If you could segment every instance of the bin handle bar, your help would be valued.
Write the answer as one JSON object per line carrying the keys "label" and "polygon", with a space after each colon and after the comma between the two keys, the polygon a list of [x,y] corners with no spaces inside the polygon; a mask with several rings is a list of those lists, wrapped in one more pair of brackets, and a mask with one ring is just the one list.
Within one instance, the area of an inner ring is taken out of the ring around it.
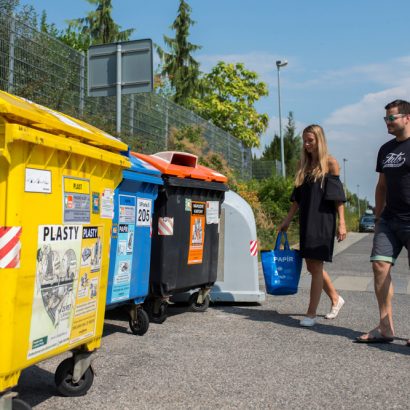
{"label": "bin handle bar", "polygon": [[62,137],[26,127],[19,124],[13,124],[7,123],[6,135],[11,135],[6,142],[12,142],[16,140],[20,140],[48,147],[52,149],[73,153],[78,153],[97,160],[112,164],[119,165],[125,168],[129,168],[131,165],[128,159],[118,153],[111,152],[98,147],[88,145],[75,140]]}

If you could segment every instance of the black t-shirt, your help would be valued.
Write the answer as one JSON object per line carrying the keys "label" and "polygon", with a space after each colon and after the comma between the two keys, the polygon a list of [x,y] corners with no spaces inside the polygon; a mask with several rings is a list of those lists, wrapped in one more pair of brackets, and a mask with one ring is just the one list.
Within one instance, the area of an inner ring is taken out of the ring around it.
{"label": "black t-shirt", "polygon": [[390,140],[381,147],[378,154],[376,171],[385,175],[387,187],[386,200],[386,206],[382,214],[384,218],[389,219],[395,216],[404,221],[410,221],[410,137],[404,141],[399,142],[395,139]]}

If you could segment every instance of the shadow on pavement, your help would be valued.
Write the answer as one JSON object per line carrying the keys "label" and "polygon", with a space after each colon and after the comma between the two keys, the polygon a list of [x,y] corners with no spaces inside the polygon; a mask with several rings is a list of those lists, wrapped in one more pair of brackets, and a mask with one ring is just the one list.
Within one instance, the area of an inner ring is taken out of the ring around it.
{"label": "shadow on pavement", "polygon": [[[103,337],[105,337],[115,333],[121,333],[133,335],[129,327],[129,315],[127,310],[127,306],[119,306],[119,307],[106,311],[103,332]],[[173,316],[183,314],[189,312],[189,305],[186,303],[173,303],[168,306],[167,311],[167,318],[164,322],[165,325],[167,319]],[[118,323],[112,323],[113,321]]]}
{"label": "shadow on pavement", "polygon": [[60,395],[56,388],[54,381],[54,374],[35,365],[22,371],[18,384],[13,390],[18,392],[18,397],[28,403],[32,408],[54,396],[58,396]]}
{"label": "shadow on pavement", "polygon": [[[355,339],[365,332],[359,332],[345,327],[334,325],[335,322],[329,321],[328,324],[321,322],[310,328],[304,328],[304,330],[322,334],[345,337],[351,343],[353,343],[359,348],[376,348],[381,350],[410,356],[410,347],[406,346],[407,339],[398,338],[394,343],[354,343]],[[216,308],[229,313],[243,316],[250,320],[262,322],[272,322],[281,325],[300,329],[299,318],[294,318],[294,316],[302,318],[304,316],[299,313],[280,313],[274,310],[250,309],[245,306],[233,306],[223,305]],[[404,340],[403,344],[397,343],[402,340]]]}

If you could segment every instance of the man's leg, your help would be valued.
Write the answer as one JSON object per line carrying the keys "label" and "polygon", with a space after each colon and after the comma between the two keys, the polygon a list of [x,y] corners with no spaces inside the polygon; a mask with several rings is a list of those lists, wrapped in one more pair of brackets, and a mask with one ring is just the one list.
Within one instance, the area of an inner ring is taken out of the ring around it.
{"label": "man's leg", "polygon": [[392,313],[392,308],[393,286],[390,273],[392,264],[384,261],[373,261],[372,265],[374,276],[374,287],[379,309],[380,320],[379,327],[380,332],[383,336],[390,337],[394,337],[394,331]]}
{"label": "man's leg", "polygon": [[376,298],[378,303],[380,320],[378,326],[371,331],[357,338],[356,341],[365,343],[374,342],[380,343],[393,341],[394,330],[392,316],[392,307],[393,287],[390,274],[391,268],[400,252],[402,245],[391,227],[391,223],[382,219],[376,226],[375,234],[373,240],[373,246],[370,260],[371,259],[374,276],[374,285]]}

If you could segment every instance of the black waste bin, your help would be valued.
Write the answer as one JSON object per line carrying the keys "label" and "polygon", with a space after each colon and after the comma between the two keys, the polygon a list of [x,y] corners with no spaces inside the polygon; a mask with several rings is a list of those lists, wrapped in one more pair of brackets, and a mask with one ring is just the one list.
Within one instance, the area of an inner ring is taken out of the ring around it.
{"label": "black waste bin", "polygon": [[164,185],[159,187],[158,196],[155,203],[152,231],[152,241],[150,279],[150,293],[148,310],[152,321],[160,323],[166,319],[166,310],[169,297],[176,293],[199,289],[191,295],[190,307],[196,311],[205,311],[209,305],[209,292],[217,277],[219,237],[219,222],[221,207],[227,187],[227,178],[221,174],[197,163],[197,157],[191,154],[175,152],[164,152],[152,155],[133,154],[150,163],[162,172]]}

